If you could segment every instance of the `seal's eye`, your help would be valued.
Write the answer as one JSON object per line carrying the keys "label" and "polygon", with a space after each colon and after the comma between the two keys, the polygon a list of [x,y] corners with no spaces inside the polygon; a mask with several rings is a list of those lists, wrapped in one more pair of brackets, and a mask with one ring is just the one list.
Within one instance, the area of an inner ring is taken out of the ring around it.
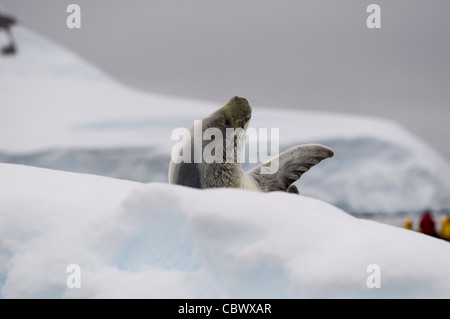
{"label": "seal's eye", "polygon": [[231,125],[231,123],[229,119],[227,118],[224,119],[224,124],[227,126]]}

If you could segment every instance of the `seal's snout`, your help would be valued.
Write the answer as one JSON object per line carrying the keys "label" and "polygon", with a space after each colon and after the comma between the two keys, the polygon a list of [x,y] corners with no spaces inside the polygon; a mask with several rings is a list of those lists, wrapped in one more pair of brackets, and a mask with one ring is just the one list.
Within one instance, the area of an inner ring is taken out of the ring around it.
{"label": "seal's snout", "polygon": [[248,100],[245,98],[237,96],[231,98],[227,104],[231,104],[245,109],[250,109],[250,106]]}
{"label": "seal's snout", "polygon": [[237,96],[234,96],[232,99],[233,102],[237,102],[244,101],[248,103],[248,102],[245,98]]}
{"label": "seal's snout", "polygon": [[251,111],[252,111],[249,103],[247,99],[237,96],[232,97],[227,104],[228,104],[234,115],[235,121],[235,127],[238,127],[245,128],[245,126],[249,121],[251,117]]}
{"label": "seal's snout", "polygon": [[245,103],[248,104],[248,100],[246,98],[238,96],[235,96],[231,99],[235,102]]}
{"label": "seal's snout", "polygon": [[247,99],[238,96],[234,96],[234,97],[230,99],[226,105],[227,105],[236,112],[241,114],[242,115],[246,116],[247,114],[251,114],[251,108],[249,103]]}

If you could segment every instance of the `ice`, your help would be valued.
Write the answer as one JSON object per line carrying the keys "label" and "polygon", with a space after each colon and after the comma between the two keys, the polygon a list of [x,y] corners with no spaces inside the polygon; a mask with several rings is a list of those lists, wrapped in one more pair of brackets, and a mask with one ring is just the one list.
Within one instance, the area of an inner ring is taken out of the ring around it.
{"label": "ice", "polygon": [[[354,217],[331,205],[313,198],[285,193],[262,194],[250,191],[229,189],[199,190],[162,183],[145,184],[102,177],[8,164],[0,164],[1,181],[0,221],[1,291],[4,298],[294,298],[431,298],[448,298],[450,289],[450,246],[447,242],[412,231]],[[81,288],[68,288],[66,266],[77,263],[81,269]],[[366,269],[371,264],[380,265],[381,288],[368,288],[366,281],[371,274]]]}

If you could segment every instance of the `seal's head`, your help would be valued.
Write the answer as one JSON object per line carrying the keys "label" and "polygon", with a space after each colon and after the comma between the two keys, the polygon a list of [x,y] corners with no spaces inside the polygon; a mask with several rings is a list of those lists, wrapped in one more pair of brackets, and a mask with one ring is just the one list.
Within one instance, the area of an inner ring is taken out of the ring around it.
{"label": "seal's head", "polygon": [[[236,162],[239,157],[245,143],[246,131],[250,121],[252,110],[247,99],[237,96],[235,96],[228,101],[225,105],[210,115],[204,123],[204,129],[211,127],[219,128],[222,133],[223,141],[224,156],[224,160],[228,163],[231,161]],[[234,148],[234,152],[230,152],[228,151]]]}
{"label": "seal's head", "polygon": [[224,129],[229,128],[241,128],[245,131],[247,129],[251,116],[252,110],[246,98],[235,96],[229,100],[226,104],[215,112],[213,114],[215,120],[215,124],[219,127]]}

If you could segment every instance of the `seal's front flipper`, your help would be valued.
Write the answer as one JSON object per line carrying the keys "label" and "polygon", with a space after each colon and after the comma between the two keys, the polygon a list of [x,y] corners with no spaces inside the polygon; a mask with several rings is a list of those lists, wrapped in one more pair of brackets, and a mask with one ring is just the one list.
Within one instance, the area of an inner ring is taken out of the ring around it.
{"label": "seal's front flipper", "polygon": [[[290,185],[301,177],[303,173],[307,172],[310,168],[319,163],[323,160],[332,157],[334,154],[330,148],[317,144],[306,144],[291,148],[266,162],[254,168],[246,173],[246,177],[253,179],[262,192],[279,191],[285,191],[298,194],[298,190],[295,185]],[[272,168],[273,172],[269,172]]]}

